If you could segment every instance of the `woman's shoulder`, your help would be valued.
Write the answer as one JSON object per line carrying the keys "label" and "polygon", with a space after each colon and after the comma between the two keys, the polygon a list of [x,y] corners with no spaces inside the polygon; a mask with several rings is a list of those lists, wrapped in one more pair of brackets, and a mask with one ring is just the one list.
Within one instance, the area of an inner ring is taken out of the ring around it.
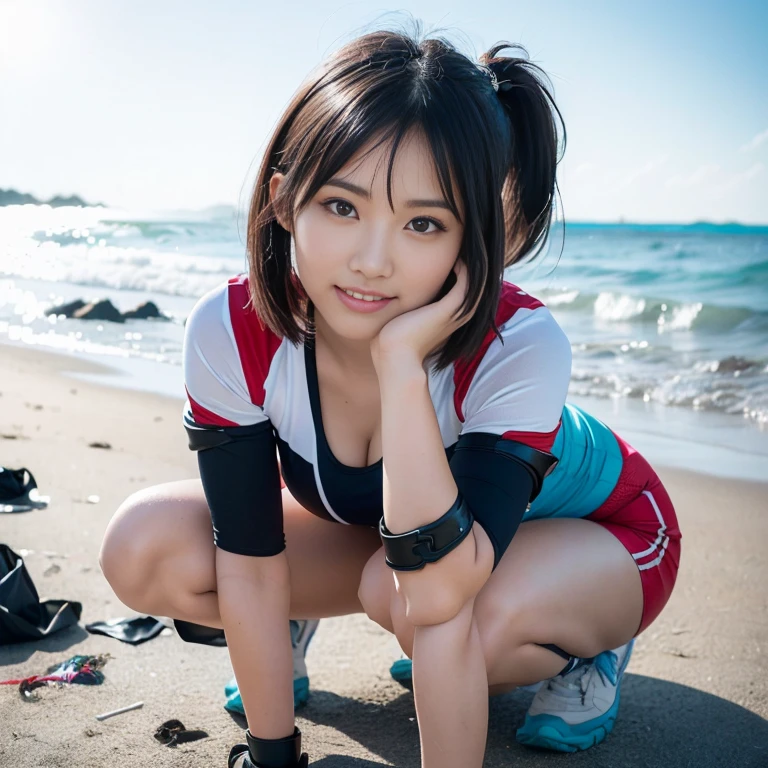
{"label": "woman's shoulder", "polygon": [[236,338],[243,337],[243,341],[259,339],[268,346],[280,345],[281,337],[271,331],[259,316],[251,302],[251,294],[248,273],[240,273],[219,283],[198,299],[188,317],[186,325],[199,330],[222,326]]}
{"label": "woman's shoulder", "polygon": [[495,353],[516,359],[518,355],[523,355],[527,364],[544,375],[564,375],[569,378],[572,364],[572,355],[570,342],[559,324],[543,302],[518,286],[504,281],[496,319],[502,340]]}
{"label": "woman's shoulder", "polygon": [[243,383],[251,395],[252,401],[259,404],[263,402],[265,382],[283,338],[272,332],[260,318],[252,306],[247,274],[240,274],[221,282],[199,299],[187,318],[184,337],[184,361],[185,375],[190,376],[197,370],[203,376],[213,375],[227,381],[236,379],[238,384]]}
{"label": "woman's shoulder", "polygon": [[[543,302],[515,284],[504,281],[495,319],[496,324],[502,336],[502,347],[507,347],[507,354],[514,354],[519,345],[538,347],[543,354],[554,352],[565,352],[566,346],[570,363],[570,344],[564,332],[557,321]],[[498,338],[492,330],[489,336],[490,341]]]}
{"label": "woman's shoulder", "polygon": [[454,376],[456,411],[461,420],[475,410],[486,409],[491,401],[500,404],[506,400],[521,404],[532,413],[544,402],[553,403],[553,413],[562,408],[570,376],[572,360],[570,342],[543,302],[514,284],[504,281],[495,319],[501,338],[490,328],[480,347],[471,359],[459,361],[455,367]]}
{"label": "woman's shoulder", "polygon": [[507,326],[512,323],[521,321],[539,310],[539,316],[550,315],[544,303],[520,287],[508,281],[503,281],[501,293],[495,319],[498,327]]}
{"label": "woman's shoulder", "polygon": [[537,435],[549,445],[554,438],[567,393],[572,363],[570,343],[552,315],[542,302],[519,287],[504,281],[495,319],[501,338],[491,328],[476,356],[455,368],[455,404],[458,417],[465,422],[464,431],[485,431],[497,434]]}
{"label": "woman's shoulder", "polygon": [[530,357],[535,351],[546,356],[553,352],[564,354],[567,358],[570,367],[570,345],[563,331],[543,302],[513,283],[504,281],[495,317],[495,323],[501,336],[501,341],[493,329],[489,329],[481,345],[471,360],[464,360],[456,366],[464,372],[474,371],[485,362],[497,361],[499,357],[513,357],[520,354],[521,348],[528,350]]}

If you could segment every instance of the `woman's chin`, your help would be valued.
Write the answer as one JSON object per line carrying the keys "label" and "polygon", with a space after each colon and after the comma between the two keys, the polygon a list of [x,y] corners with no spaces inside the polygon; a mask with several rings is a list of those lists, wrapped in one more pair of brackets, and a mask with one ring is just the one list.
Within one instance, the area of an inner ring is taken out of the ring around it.
{"label": "woman's chin", "polygon": [[374,325],[370,320],[366,323],[354,322],[338,323],[329,323],[329,327],[337,336],[346,340],[352,343],[361,343],[366,342],[370,343],[376,337],[383,326],[378,323]]}
{"label": "woman's chin", "polygon": [[316,312],[320,313],[326,326],[339,337],[355,342],[370,341],[376,337],[380,331],[393,317],[392,313],[383,308],[383,311],[375,312],[356,312],[345,307],[331,308],[324,312],[322,308],[316,305]]}

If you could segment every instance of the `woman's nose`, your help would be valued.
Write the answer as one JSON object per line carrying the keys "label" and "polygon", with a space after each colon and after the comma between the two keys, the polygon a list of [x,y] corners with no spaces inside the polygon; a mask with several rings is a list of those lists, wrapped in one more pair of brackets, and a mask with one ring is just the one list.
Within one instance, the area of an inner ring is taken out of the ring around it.
{"label": "woman's nose", "polygon": [[351,267],[370,278],[377,277],[387,277],[391,275],[393,263],[392,245],[390,237],[380,228],[371,228],[370,232],[356,244],[355,254],[351,262]]}

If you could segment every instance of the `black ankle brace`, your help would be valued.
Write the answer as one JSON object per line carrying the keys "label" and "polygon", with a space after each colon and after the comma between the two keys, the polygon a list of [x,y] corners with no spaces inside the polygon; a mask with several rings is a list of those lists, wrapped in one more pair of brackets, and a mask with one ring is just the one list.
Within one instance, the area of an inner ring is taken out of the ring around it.
{"label": "black ankle brace", "polygon": [[246,730],[246,737],[250,758],[256,768],[295,768],[306,764],[306,756],[301,754],[301,731],[295,726],[293,735],[279,739],[262,739],[251,735],[250,730]]}

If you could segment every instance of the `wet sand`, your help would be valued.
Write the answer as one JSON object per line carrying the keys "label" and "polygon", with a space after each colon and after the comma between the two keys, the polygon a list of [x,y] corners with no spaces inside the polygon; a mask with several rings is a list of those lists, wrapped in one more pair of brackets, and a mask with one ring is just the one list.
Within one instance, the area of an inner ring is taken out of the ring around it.
{"label": "wet sand", "polygon": [[[146,486],[198,475],[181,422],[181,400],[87,383],[62,375],[62,371],[97,372],[93,364],[50,352],[0,345],[0,466],[30,468],[50,503],[47,509],[0,516],[0,542],[31,553],[24,560],[42,598],[64,598],[83,603],[81,624],[39,642],[0,646],[0,679],[34,675],[75,654],[111,653],[103,685],[43,689],[36,703],[23,702],[13,686],[0,686],[0,768],[184,766],[188,768],[224,768],[230,746],[244,739],[244,722],[223,710],[223,685],[232,676],[226,650],[185,644],[173,633],[134,647],[107,637],[85,633],[85,623],[136,614],[118,601],[101,573],[97,558],[103,531],[114,510],[132,492]],[[569,766],[768,766],[768,484],[722,479],[664,467],[658,469],[675,502],[684,538],[680,573],[674,594],[661,616],[638,640],[622,688],[621,710],[614,731],[601,746],[568,757],[518,746],[514,738],[532,694],[517,692],[493,699],[485,766],[540,766],[567,759]],[[312,690],[309,703],[296,714],[313,765],[347,768],[380,765],[418,767],[418,735],[411,692],[389,679],[389,663],[400,654],[395,640],[363,615],[323,620],[307,655]],[[159,724],[172,717],[209,734],[207,739],[172,748],[161,745],[152,736]],[[99,723],[94,715],[143,700],[144,708]],[[95,441],[110,443],[110,449],[88,447]],[[90,495],[99,495],[98,504],[85,502]]]}

